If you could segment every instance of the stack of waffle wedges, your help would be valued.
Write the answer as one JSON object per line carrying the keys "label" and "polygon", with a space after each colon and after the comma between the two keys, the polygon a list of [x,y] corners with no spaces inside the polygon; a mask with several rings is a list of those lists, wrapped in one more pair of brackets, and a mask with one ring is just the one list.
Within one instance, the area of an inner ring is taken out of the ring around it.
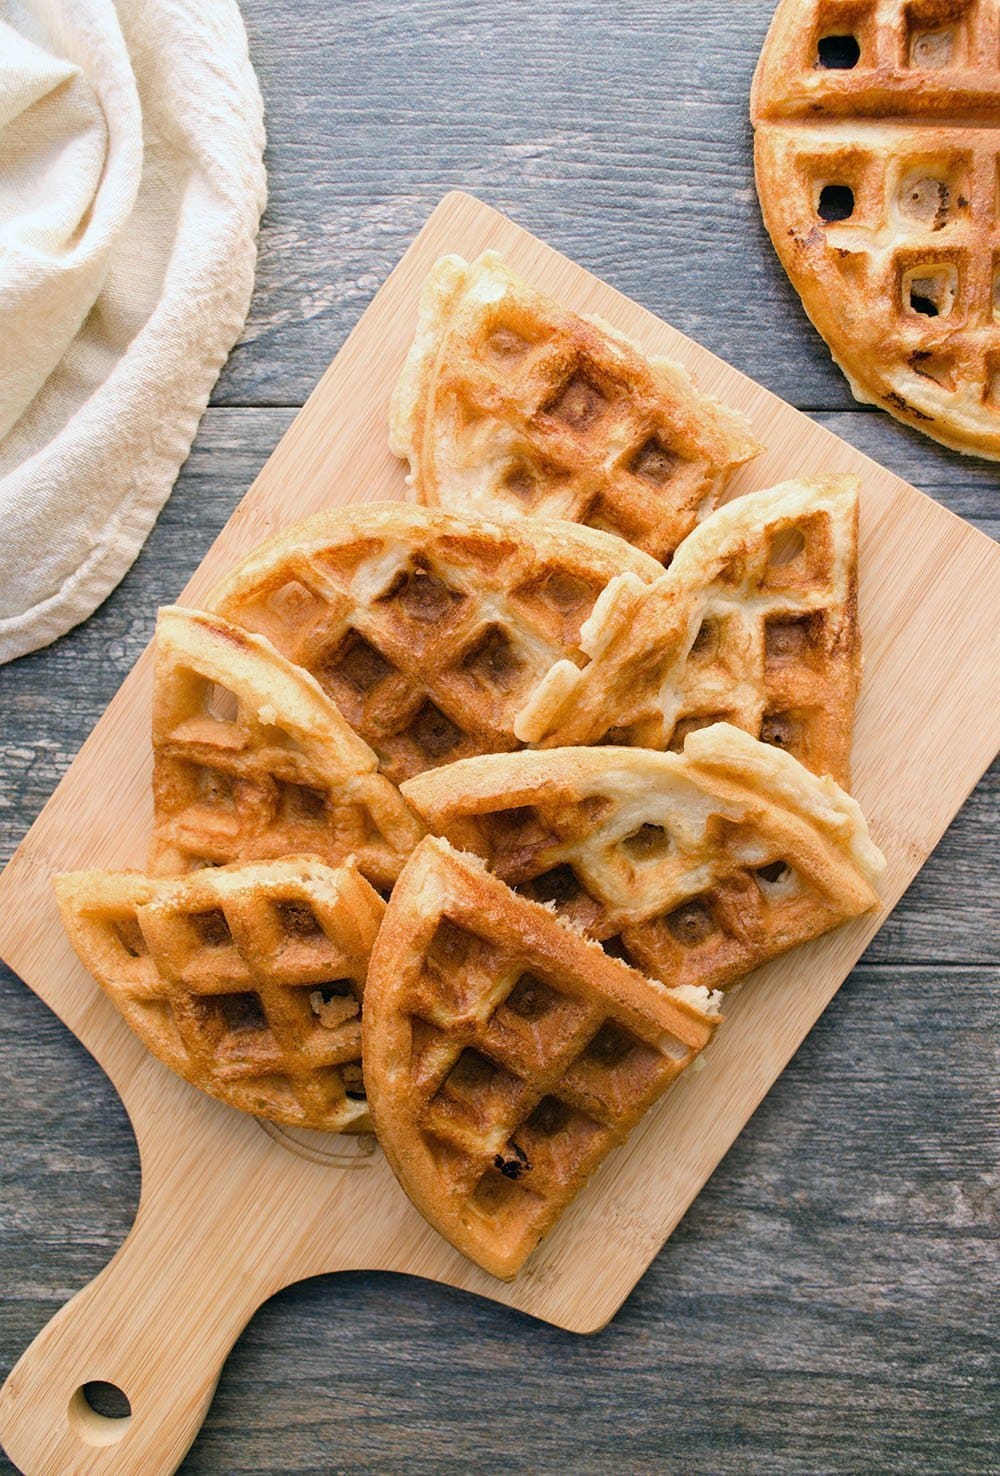
{"label": "stack of waffle wedges", "polygon": [[495,1276],[512,1276],[611,1149],[712,1040],[726,989],[767,960],[875,907],[882,861],[849,788],[852,721],[860,669],[857,605],[857,487],[850,477],[803,478],[714,507],[730,470],[759,451],[744,417],[702,395],[680,366],[649,358],[606,323],[580,318],[535,292],[490,254],[472,265],[448,257],[432,271],[391,413],[391,445],[408,460],[415,501],[332,510],[284,532],[233,568],[200,610],[165,608],[158,617],[152,719],[154,823],[145,873],[82,871],[55,879],[60,909],[76,952],[145,1045],[180,1076],[234,1108],[306,1129],[375,1132],[404,1190],[441,1235]]}

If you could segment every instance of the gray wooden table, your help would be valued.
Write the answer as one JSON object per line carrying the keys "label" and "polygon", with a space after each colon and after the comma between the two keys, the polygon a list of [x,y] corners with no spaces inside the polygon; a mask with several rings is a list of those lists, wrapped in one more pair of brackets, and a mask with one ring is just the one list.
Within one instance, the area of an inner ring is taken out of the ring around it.
{"label": "gray wooden table", "polygon": [[[585,1340],[450,1290],[382,1274],[328,1277],[284,1291],[260,1312],[237,1345],[184,1472],[997,1472],[989,1315],[996,1086],[987,1033],[996,1020],[997,771],[976,789],[940,848],[616,1319],[601,1335]],[[135,568],[92,620],[49,649],[0,670],[0,852],[8,857],[152,632],[155,607],[175,596],[371,296],[444,190],[458,185],[479,195],[986,530],[1000,530],[1000,468],[954,456],[853,401],[780,270],[761,227],[753,190],[746,96],[772,0],[611,0],[371,3],[357,0],[245,0],[246,21],[268,111],[270,191],[253,309],[171,499]],[[124,1111],[99,1068],[37,999],[0,967],[0,1374],[59,1306],[105,1264],[132,1223],[139,1185],[137,1155]]]}

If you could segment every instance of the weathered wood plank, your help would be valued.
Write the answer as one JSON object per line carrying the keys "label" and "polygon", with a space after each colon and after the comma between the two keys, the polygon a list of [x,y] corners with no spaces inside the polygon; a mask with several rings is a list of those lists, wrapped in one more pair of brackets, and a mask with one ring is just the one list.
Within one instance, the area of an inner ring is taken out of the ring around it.
{"label": "weathered wood plank", "polygon": [[449,188],[460,187],[482,198],[779,393],[803,407],[848,408],[851,394],[810,326],[766,238],[754,194],[747,103],[751,77],[772,10],[771,0],[705,0],[697,6],[624,0],[612,7],[572,0],[553,7],[501,0],[486,8],[463,0],[434,0],[390,7],[368,0],[333,7],[290,0],[249,0],[244,9],[268,110],[271,202],[263,230],[256,297],[247,330],[216,393],[215,403],[299,403],[431,209]]}
{"label": "weathered wood plank", "polygon": [[[989,1057],[1000,997],[998,970],[861,968],[855,972],[627,1303],[606,1331],[588,1340],[420,1281],[356,1274],[293,1287],[265,1307],[235,1348],[204,1429],[183,1468],[191,1473],[498,1469],[516,1471],[856,1472],[981,1472],[991,1469],[989,1305],[991,1126],[997,1098]],[[100,1070],[35,999],[5,975],[0,979],[7,1089],[0,1102],[5,1151],[0,1169],[0,1237],[5,1289],[0,1358],[4,1371],[42,1323],[106,1261],[127,1228],[139,1190],[130,1129]]]}
{"label": "weathered wood plank", "polygon": [[[589,1341],[422,1282],[356,1275],[294,1287],[263,1309],[235,1350],[186,1471],[575,1471],[977,1472],[996,1469],[989,1408],[990,1203],[995,1077],[986,1049],[999,981],[981,965],[995,960],[997,769],[979,787],[882,933],[610,1328]],[[335,6],[292,0],[243,0],[268,109],[271,192],[251,322],[216,391],[217,405],[299,405],[441,193],[457,184],[481,195],[701,341],[996,536],[998,468],[958,458],[876,413],[858,412],[771,252],[753,194],[745,98],[772,0],[540,5],[498,0],[488,11],[465,0]],[[0,967],[0,1283],[0,1375],[63,1301],[102,1267],[127,1230],[138,1196],[138,1166],[126,1117],[98,1066],[29,992]],[[5,860],[149,636],[156,605],[173,597],[295,412],[290,409],[210,411],[177,489],[135,570],[88,624],[49,650],[0,670],[0,860]]]}
{"label": "weathered wood plank", "polygon": [[871,410],[848,412],[814,412],[812,418],[995,538],[1000,537],[1000,466],[979,459],[966,457],[928,442],[926,438],[882,412]]}

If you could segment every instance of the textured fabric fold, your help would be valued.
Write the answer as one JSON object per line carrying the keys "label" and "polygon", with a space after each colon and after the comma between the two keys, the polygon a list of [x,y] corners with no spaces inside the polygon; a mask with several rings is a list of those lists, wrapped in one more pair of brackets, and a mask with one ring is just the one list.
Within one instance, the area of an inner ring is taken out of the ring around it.
{"label": "textured fabric fold", "polygon": [[244,323],[252,290],[257,226],[265,198],[262,107],[239,11],[231,0],[0,0],[0,531],[0,661],[45,645],[91,613],[117,583],[138,553],[186,457],[215,380]]}

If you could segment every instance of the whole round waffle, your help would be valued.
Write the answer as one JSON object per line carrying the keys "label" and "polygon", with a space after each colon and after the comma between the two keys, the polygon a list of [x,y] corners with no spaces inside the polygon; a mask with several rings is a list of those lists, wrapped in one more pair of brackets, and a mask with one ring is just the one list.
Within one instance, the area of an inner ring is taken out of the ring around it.
{"label": "whole round waffle", "polygon": [[858,400],[876,405],[958,451],[1000,459],[1000,313],[997,150],[994,123],[1000,104],[1000,18],[995,4],[934,0],[780,0],[761,54],[751,96],[757,186],[764,220],[782,264]]}

